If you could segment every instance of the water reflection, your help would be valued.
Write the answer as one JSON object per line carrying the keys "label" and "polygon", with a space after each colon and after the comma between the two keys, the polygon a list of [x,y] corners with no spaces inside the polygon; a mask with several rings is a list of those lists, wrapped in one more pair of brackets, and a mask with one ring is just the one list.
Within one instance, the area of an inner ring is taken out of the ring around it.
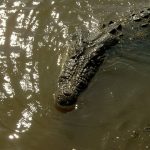
{"label": "water reflection", "polygon": [[32,124],[32,119],[35,112],[36,114],[37,110],[37,108],[33,105],[35,104],[30,104],[32,103],[28,104],[28,108],[24,109],[21,114],[22,114],[22,115],[18,122],[17,122],[15,131],[19,133],[22,132],[20,133],[25,132],[30,128]]}
{"label": "water reflection", "polygon": [[[18,95],[18,94],[22,95],[21,99],[25,99],[29,101],[24,103],[25,105],[24,109],[20,113],[22,115],[16,124],[16,129],[14,129],[15,132],[8,137],[12,140],[20,138],[18,133],[22,133],[26,131],[31,127],[32,123],[32,119],[33,115],[37,112],[37,106],[35,106],[35,103],[31,103],[34,94],[39,92],[39,80],[38,61],[33,60],[33,56],[34,54],[33,50],[34,34],[39,26],[36,16],[39,12],[33,9],[28,9],[27,13],[27,4],[22,1],[16,1],[11,3],[3,3],[0,8],[0,61],[1,77],[0,82],[1,80],[0,97],[1,101],[5,102],[5,100],[11,99],[14,101]],[[37,7],[40,3],[40,1],[33,1],[31,7],[33,8]],[[10,115],[8,114],[9,117],[13,116],[14,111]],[[27,30],[29,34],[26,36]],[[38,101],[39,105],[40,107],[40,103]],[[11,108],[14,109],[16,108]]]}
{"label": "water reflection", "polygon": [[37,113],[37,107],[33,106],[35,105],[31,103],[29,103],[27,107],[27,108],[24,109],[21,113],[22,116],[21,117],[16,124],[16,129],[14,129],[15,132],[10,134],[9,136],[8,136],[10,140],[18,139],[21,132],[22,133],[23,133],[29,130],[32,124],[33,115],[36,113]]}
{"label": "water reflection", "polygon": [[6,30],[6,19],[8,18],[6,14],[6,11],[4,9],[0,9],[0,15],[1,13],[0,18],[0,45],[4,45],[5,41],[5,38],[4,33]]}
{"label": "water reflection", "polygon": [[[102,70],[100,77],[95,78],[96,82],[93,82],[85,94],[84,93],[76,107],[76,111],[66,114],[62,114],[55,109],[53,103],[53,94],[57,85],[57,77],[61,69],[62,65],[70,50],[69,43],[69,36],[74,32],[76,27],[86,28],[89,32],[97,32],[99,25],[105,21],[106,22],[111,19],[115,20],[124,18],[125,12],[129,13],[131,8],[148,5],[148,2],[137,0],[138,1],[131,0],[127,1],[111,0],[112,1],[96,0],[94,2],[87,0],[80,1],[68,0],[53,1],[37,0],[19,0],[7,1],[3,0],[0,6],[0,97],[0,130],[2,133],[0,137],[1,141],[0,146],[3,150],[11,147],[6,140],[14,142],[13,149],[17,140],[17,150],[20,145],[21,149],[49,149],[59,149],[63,150],[70,149],[91,149],[95,150],[100,149],[112,149],[113,146],[119,147],[124,147],[129,143],[130,147],[138,142],[133,141],[130,137],[136,138],[142,135],[140,140],[142,147],[148,146],[146,142],[142,144],[142,139],[149,139],[144,133],[136,129],[141,127],[148,118],[149,111],[145,109],[144,104],[142,108],[140,107],[145,103],[149,106],[148,100],[144,97],[149,97],[148,92],[149,87],[147,82],[148,78],[148,67],[145,65],[139,67],[141,70],[137,71],[138,63],[133,64],[127,60],[119,59],[111,60]],[[140,79],[132,74],[136,72],[140,77]],[[117,88],[120,84],[126,87]],[[145,98],[142,102],[138,99],[142,99]],[[138,80],[141,84],[136,84]],[[128,82],[132,81],[133,85]],[[144,95],[140,92],[143,90]]]}
{"label": "water reflection", "polygon": [[[32,60],[33,50],[32,52],[33,47],[34,35],[32,36],[28,36],[25,40],[22,36],[22,32],[18,31],[18,29],[26,30],[31,23],[32,24],[31,33],[32,32],[35,32],[38,26],[37,22],[34,22],[34,25],[31,16],[33,14],[33,10],[30,11],[29,15],[25,17],[26,16],[22,12],[18,14],[18,18],[16,15],[16,26],[14,26],[14,28],[12,32],[10,31],[9,37],[5,37],[6,28],[8,28],[5,23],[9,22],[9,19],[11,19],[11,16],[8,16],[6,12],[8,10],[1,10],[1,29],[0,33],[1,37],[1,41],[0,43],[1,47],[5,45],[6,49],[1,49],[1,61],[2,67],[4,76],[4,80],[7,81],[2,84],[7,94],[11,96],[9,97],[12,98],[15,93],[15,92],[11,84],[11,80],[12,80],[7,72],[9,63],[13,63],[12,64],[13,69],[11,68],[14,73],[15,74],[19,74],[20,78],[20,85],[23,90],[26,91],[30,90],[30,91],[34,92],[32,86],[35,85],[36,92],[39,91],[38,82],[38,78],[39,78],[37,66],[38,62],[33,62]],[[20,66],[18,66],[18,59],[20,58],[24,59],[22,57],[23,52],[24,53],[27,60],[24,65],[25,65],[24,75],[23,72],[20,72]],[[14,2],[13,6],[15,11],[15,7],[20,5],[23,2]],[[5,38],[9,38],[10,36],[10,43],[5,43]],[[35,82],[34,84],[31,80],[31,78],[34,78]],[[8,57],[9,57],[11,62],[8,62]],[[34,3],[35,6],[38,3]],[[8,49],[12,49],[12,51],[8,50]],[[8,55],[4,54],[8,53]],[[9,51],[10,53],[6,52]]]}
{"label": "water reflection", "polygon": [[[40,95],[46,91],[41,89],[41,86],[46,86],[41,80],[46,74],[42,72],[45,66],[47,71],[51,69],[49,65],[50,62],[45,63],[39,56],[41,56],[41,58],[44,53],[47,56],[46,52],[43,53],[43,47],[46,51],[50,52],[60,51],[60,54],[58,54],[57,64],[59,67],[62,63],[62,52],[61,54],[62,47],[68,47],[67,43],[57,39],[62,38],[66,39],[68,35],[68,27],[63,22],[60,18],[60,14],[54,6],[50,12],[49,7],[55,4],[55,1],[51,1],[47,6],[43,1],[21,1],[3,2],[0,7],[0,69],[1,73],[0,80],[1,85],[0,88],[0,99],[5,109],[2,111],[2,115],[7,110],[7,116],[13,119],[13,121],[7,125],[7,118],[2,118],[5,125],[11,128],[11,132],[8,136],[9,140],[14,140],[18,139],[24,133],[28,131],[32,126],[33,118],[38,111],[44,109],[41,103],[40,99]],[[43,15],[40,14],[47,12],[47,19],[42,19]],[[46,6],[44,11],[42,5]],[[49,101],[49,96],[45,99]],[[12,128],[15,123],[16,127]],[[7,103],[11,98],[11,102]],[[17,116],[14,119],[14,114]],[[48,74],[49,78],[51,76]],[[53,26],[57,25],[58,27]],[[60,32],[61,34],[57,33]]]}

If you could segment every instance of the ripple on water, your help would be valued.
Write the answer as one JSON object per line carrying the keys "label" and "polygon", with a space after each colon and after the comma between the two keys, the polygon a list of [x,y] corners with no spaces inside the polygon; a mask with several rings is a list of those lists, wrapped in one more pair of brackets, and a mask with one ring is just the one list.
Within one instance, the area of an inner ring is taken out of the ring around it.
{"label": "ripple on water", "polygon": [[123,1],[115,0],[110,1],[102,0],[95,0],[94,2],[86,0],[81,1],[67,0],[54,1],[34,0],[22,0],[18,1],[15,0],[11,1],[1,1],[0,10],[0,98],[0,130],[2,134],[0,136],[0,143],[1,149],[29,149],[36,150],[40,149],[73,150],[84,149],[88,150],[107,149],[149,149],[149,112],[149,59],[149,43],[148,38],[141,43],[137,42],[133,46],[130,42],[130,50],[128,45],[120,46],[113,49],[115,53],[110,55],[87,89],[79,99],[77,109],[69,113],[60,113],[54,108],[53,99],[53,94],[56,88],[58,74],[70,48],[69,45],[69,35],[75,31],[75,27],[80,26],[87,29],[92,32],[96,32],[99,25],[101,23],[122,18],[133,9],[150,5],[147,1],[135,0]]}

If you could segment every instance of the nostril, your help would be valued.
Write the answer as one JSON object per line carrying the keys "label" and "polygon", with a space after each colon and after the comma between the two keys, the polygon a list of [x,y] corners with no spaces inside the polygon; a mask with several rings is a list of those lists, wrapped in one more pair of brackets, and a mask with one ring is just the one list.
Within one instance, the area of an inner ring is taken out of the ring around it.
{"label": "nostril", "polygon": [[57,102],[60,106],[66,106],[66,101],[65,100],[61,100]]}
{"label": "nostril", "polygon": [[63,93],[65,96],[71,96],[71,92],[68,90],[64,90]]}

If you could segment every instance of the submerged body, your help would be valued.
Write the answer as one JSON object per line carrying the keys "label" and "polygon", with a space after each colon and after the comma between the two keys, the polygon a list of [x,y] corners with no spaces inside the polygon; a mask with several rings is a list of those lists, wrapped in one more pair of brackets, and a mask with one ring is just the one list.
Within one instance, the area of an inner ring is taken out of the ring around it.
{"label": "submerged body", "polygon": [[150,10],[149,8],[145,8],[145,9],[136,14],[132,14],[131,17],[127,18],[126,21],[120,22],[116,22],[110,21],[108,25],[102,27],[100,33],[93,37],[88,39],[89,38],[82,38],[82,34],[81,32],[81,36],[78,36],[77,43],[74,49],[74,53],[70,55],[64,65],[64,68],[59,77],[58,86],[58,90],[56,96],[56,106],[59,108],[68,110],[73,109],[75,105],[78,97],[83,90],[87,87],[90,82],[90,81],[97,71],[100,65],[103,63],[105,56],[106,51],[119,42],[124,34],[128,34],[126,28],[130,28],[130,31],[138,32],[137,31],[150,26]]}

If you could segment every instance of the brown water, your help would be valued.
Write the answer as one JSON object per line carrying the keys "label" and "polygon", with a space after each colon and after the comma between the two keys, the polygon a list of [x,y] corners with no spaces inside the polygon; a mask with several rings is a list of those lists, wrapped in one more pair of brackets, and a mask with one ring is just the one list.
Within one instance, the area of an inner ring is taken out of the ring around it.
{"label": "brown water", "polygon": [[54,106],[54,93],[57,87],[57,79],[63,63],[69,50],[68,42],[69,40],[69,35],[75,31],[75,27],[82,26],[90,30],[94,29],[98,26],[100,22],[105,22],[122,18],[127,15],[131,11],[141,7],[150,6],[150,0],[96,0],[92,1],[88,0],[33,0],[1,0],[0,3],[0,93],[0,149],[3,150],[67,150],[139,150],[150,149],[150,91],[150,66],[150,50],[149,37],[142,41],[122,47],[120,46],[114,48],[115,53],[110,55],[94,78],[87,90],[80,96],[76,110],[65,114],[56,110]]}

